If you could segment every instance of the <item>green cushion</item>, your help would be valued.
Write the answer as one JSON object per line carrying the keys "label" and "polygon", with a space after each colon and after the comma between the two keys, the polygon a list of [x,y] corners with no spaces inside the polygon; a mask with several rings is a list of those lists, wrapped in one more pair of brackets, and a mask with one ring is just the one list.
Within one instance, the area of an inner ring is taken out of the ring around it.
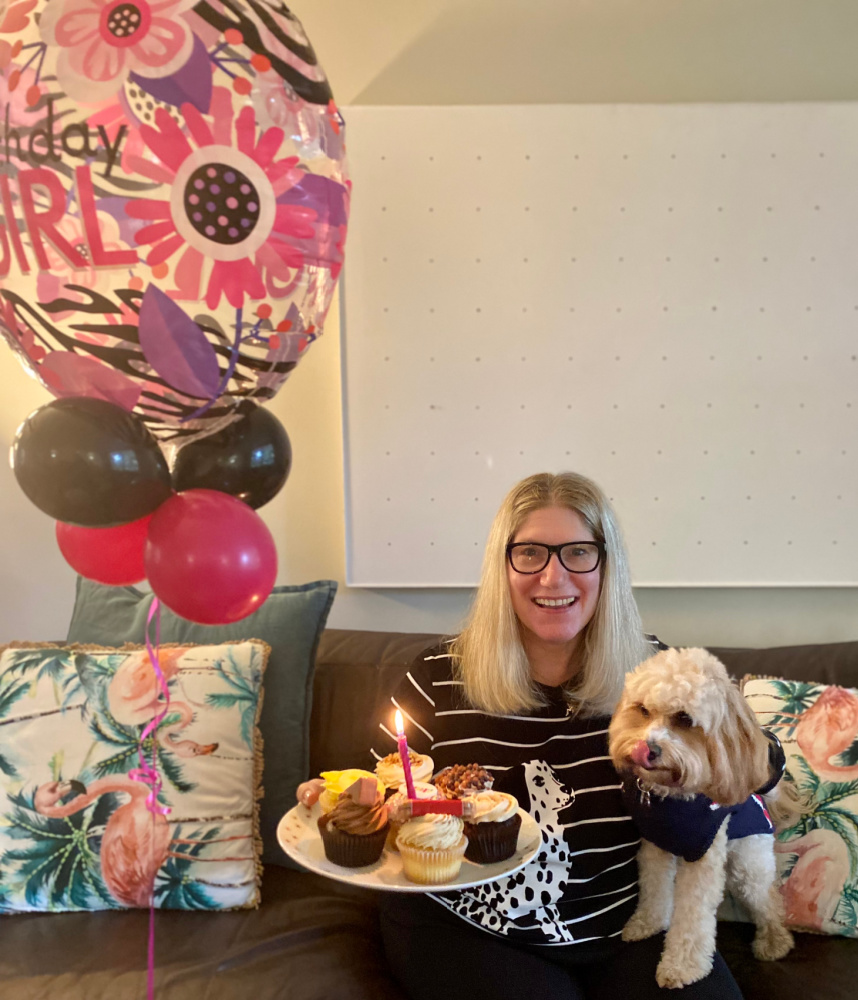
{"label": "green cushion", "polygon": [[[276,827],[283,814],[294,805],[296,785],[308,778],[309,726],[316,649],[338,586],[334,581],[319,581],[299,586],[277,586],[261,609],[234,625],[211,626],[192,623],[163,608],[161,619],[161,642],[170,643],[220,644],[226,642],[254,638],[264,640],[272,649],[265,674],[263,707],[259,724],[264,744],[263,797],[260,822],[264,862],[292,866],[276,841]],[[109,587],[78,577],[75,605],[67,641],[112,646],[144,642],[147,616],[152,596],[131,587]]]}

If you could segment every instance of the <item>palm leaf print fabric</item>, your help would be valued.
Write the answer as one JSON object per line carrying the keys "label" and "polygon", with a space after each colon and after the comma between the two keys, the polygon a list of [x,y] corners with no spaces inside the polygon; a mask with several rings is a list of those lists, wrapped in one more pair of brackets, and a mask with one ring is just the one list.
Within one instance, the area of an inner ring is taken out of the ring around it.
{"label": "palm leaf print fabric", "polygon": [[162,783],[157,804],[169,812],[148,808],[149,785],[135,779],[140,738],[147,724],[166,707],[147,652],[142,646],[120,649],[15,644],[0,648],[0,913],[91,910],[150,906],[177,909],[217,910],[257,905],[259,892],[258,804],[261,775],[261,747],[256,725],[261,705],[262,679],[270,647],[255,640],[215,646],[162,646],[159,661],[171,696],[167,716],[143,745],[147,761],[155,763]]}
{"label": "palm leaf print fabric", "polygon": [[788,827],[779,829],[776,848],[781,886],[789,924],[794,928],[858,938],[858,690],[796,681],[755,678],[745,680],[743,690],[761,726],[775,731],[783,744],[787,758],[787,779],[793,782],[803,801],[802,812]]}

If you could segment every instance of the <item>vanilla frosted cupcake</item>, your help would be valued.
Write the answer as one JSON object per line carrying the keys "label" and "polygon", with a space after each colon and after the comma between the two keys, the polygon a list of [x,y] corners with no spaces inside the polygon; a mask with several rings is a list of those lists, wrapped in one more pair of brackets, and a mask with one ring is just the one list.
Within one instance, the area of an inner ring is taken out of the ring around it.
{"label": "vanilla frosted cupcake", "polygon": [[442,814],[429,814],[409,820],[403,824],[399,832],[396,843],[402,857],[404,873],[408,879],[420,884],[436,885],[452,880],[458,874],[468,842],[463,832],[463,821],[458,817]]}
{"label": "vanilla frosted cupcake", "polygon": [[474,812],[464,824],[464,832],[469,842],[464,856],[470,861],[478,863],[493,863],[505,860],[512,856],[516,849],[521,820],[517,799],[510,794],[494,791],[482,791],[471,797]]}
{"label": "vanilla frosted cupcake", "polygon": [[[321,772],[321,777],[325,783],[325,787],[319,798],[319,804],[323,814],[331,811],[342,794],[360,778],[364,777],[378,780],[375,775],[368,771],[356,768],[350,768],[346,770]],[[384,784],[378,781],[379,794],[384,795]]]}
{"label": "vanilla frosted cupcake", "polygon": [[[383,782],[387,789],[397,789],[406,781],[400,753],[397,751],[390,754],[378,762],[375,769],[375,773],[379,780]],[[411,766],[412,778],[414,782],[430,782],[434,768],[434,762],[429,756],[416,753],[409,749],[408,754]]]}
{"label": "vanilla frosted cupcake", "polygon": [[[403,824],[396,821],[395,817],[399,806],[408,801],[407,789],[403,783],[395,794],[389,797],[387,801],[390,823],[388,836],[385,848],[394,852],[398,851],[396,844],[396,838]],[[421,800],[441,800],[443,797],[433,784],[425,782],[414,782],[415,798]]]}

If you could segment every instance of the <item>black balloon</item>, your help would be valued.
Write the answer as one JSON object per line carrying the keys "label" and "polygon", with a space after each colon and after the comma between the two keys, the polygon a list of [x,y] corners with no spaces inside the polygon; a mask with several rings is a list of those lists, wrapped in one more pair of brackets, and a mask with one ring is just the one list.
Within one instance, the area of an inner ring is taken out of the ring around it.
{"label": "black balloon", "polygon": [[110,527],[137,520],[153,512],[172,492],[168,464],[156,441],[138,417],[107,401],[85,397],[55,399],[32,413],[19,428],[12,451],[14,473],[23,492],[42,511],[61,522],[88,527]]}
{"label": "black balloon", "polygon": [[180,492],[192,489],[212,489],[232,495],[256,509],[269,502],[280,490],[286,481],[291,467],[292,453],[289,438],[280,421],[267,410],[258,406],[253,411],[219,432],[184,445],[178,453],[173,470],[173,485]]}

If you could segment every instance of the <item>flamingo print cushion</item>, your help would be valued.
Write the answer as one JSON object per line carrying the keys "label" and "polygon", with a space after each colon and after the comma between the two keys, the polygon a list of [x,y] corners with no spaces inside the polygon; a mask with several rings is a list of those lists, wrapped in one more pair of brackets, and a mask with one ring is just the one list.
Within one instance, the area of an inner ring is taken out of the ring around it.
{"label": "flamingo print cushion", "polygon": [[0,912],[63,911],[140,907],[215,910],[256,906],[259,894],[258,804],[262,754],[257,729],[263,674],[269,650],[267,644],[252,640],[222,645],[161,647],[160,664],[170,692],[169,712],[147,745],[147,761],[155,757],[162,786],[154,813],[147,805],[149,786],[134,778],[140,736],[149,721],[165,709],[163,697],[145,647],[111,648],[14,644],[0,648]]}
{"label": "flamingo print cushion", "polygon": [[858,690],[804,682],[765,678],[744,678],[743,691],[762,726],[775,732],[783,743],[787,758],[787,772],[807,803],[806,810],[791,826],[779,829],[776,849],[788,923],[794,928],[822,933],[858,937]]}

